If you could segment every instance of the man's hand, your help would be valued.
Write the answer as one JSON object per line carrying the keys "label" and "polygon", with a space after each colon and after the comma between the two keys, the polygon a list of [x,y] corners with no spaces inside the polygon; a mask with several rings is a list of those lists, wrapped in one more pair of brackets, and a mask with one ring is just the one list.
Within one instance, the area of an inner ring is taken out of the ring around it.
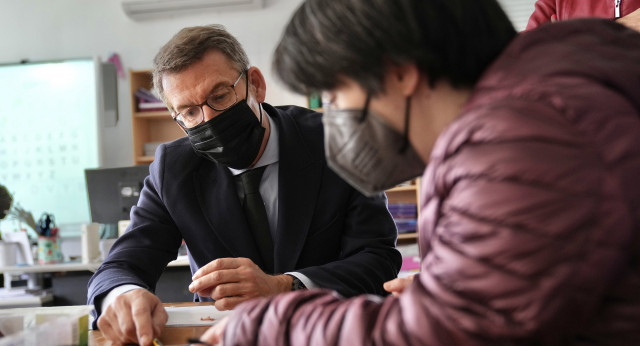
{"label": "man's hand", "polygon": [[159,298],[150,292],[144,289],[135,289],[119,296],[102,313],[97,322],[98,327],[105,338],[115,344],[138,343],[141,345],[151,345],[154,337],[159,337],[168,319],[168,316]]}
{"label": "man's hand", "polygon": [[633,12],[625,16],[618,19],[617,18],[617,22],[626,26],[632,29],[640,32],[640,7]]}
{"label": "man's hand", "polygon": [[293,279],[287,275],[274,276],[266,274],[248,258],[219,258],[200,268],[192,277],[193,281],[189,286],[190,293],[197,293],[201,296],[211,296],[215,301],[215,305],[218,310],[230,310],[243,301],[256,297],[269,296],[279,293],[290,291]]}
{"label": "man's hand", "polygon": [[223,337],[225,328],[228,321],[227,316],[218,322],[207,330],[199,339],[200,341],[205,342],[211,345],[222,344]]}
{"label": "man's hand", "polygon": [[397,278],[393,280],[384,283],[383,287],[387,291],[391,293],[395,296],[399,296],[403,292],[405,288],[409,286],[413,280],[416,274],[403,278]]}

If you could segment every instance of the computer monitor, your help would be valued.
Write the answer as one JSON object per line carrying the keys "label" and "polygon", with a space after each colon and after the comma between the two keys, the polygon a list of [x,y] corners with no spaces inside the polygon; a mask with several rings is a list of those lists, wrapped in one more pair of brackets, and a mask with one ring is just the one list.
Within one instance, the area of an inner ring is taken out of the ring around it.
{"label": "computer monitor", "polygon": [[137,166],[111,168],[91,169],[85,169],[85,176],[89,201],[92,222],[105,224],[116,223],[121,220],[129,220],[131,207],[137,204],[145,177],[149,175],[149,165],[139,165]]}

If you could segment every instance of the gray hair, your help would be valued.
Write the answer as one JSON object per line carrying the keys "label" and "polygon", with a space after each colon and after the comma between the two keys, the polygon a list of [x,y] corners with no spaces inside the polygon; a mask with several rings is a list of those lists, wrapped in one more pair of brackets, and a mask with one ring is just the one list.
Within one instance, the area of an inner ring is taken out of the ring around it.
{"label": "gray hair", "polygon": [[224,54],[231,62],[239,72],[246,71],[249,67],[249,60],[242,46],[236,38],[232,35],[221,25],[214,24],[205,26],[188,27],[181,30],[165,44],[154,58],[152,75],[153,79],[153,87],[156,94],[167,104],[162,85],[162,79],[165,72],[173,73],[182,71],[201,59],[208,52],[212,50],[217,50]]}

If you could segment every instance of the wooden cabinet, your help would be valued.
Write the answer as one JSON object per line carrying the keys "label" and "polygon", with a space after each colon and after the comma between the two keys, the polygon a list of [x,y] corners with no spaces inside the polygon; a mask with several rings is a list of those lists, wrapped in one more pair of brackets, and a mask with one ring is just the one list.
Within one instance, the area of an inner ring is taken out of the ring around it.
{"label": "wooden cabinet", "polygon": [[[420,211],[419,195],[420,191],[420,179],[418,178],[405,185],[401,185],[385,191],[388,198],[389,205],[394,204],[415,204],[416,208],[416,221],[419,219]],[[400,240],[414,240],[418,238],[418,229],[416,225],[416,232],[399,233],[398,238]]]}
{"label": "wooden cabinet", "polygon": [[135,93],[139,88],[152,89],[152,78],[150,70],[130,70],[129,74],[130,80],[130,85],[132,117],[132,128],[133,148],[134,164],[148,164],[152,162],[154,158],[153,153],[149,152],[145,153],[145,144],[153,146],[154,143],[162,143],[171,141],[186,135],[181,128],[173,121],[168,110],[140,111]]}

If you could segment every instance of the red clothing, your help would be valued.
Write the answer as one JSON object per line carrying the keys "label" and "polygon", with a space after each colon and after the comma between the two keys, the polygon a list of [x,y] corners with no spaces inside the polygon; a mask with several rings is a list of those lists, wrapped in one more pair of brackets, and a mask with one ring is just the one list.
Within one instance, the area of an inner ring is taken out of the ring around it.
{"label": "red clothing", "polygon": [[245,302],[232,314],[224,334],[225,345],[437,345],[568,344],[637,345],[640,340],[640,63],[640,34],[610,21],[592,19],[562,22],[519,35],[483,75],[460,116],[438,137],[422,182],[420,226],[421,272],[399,297],[361,296],[345,300],[327,291],[296,292]]}
{"label": "red clothing", "polygon": [[[562,20],[591,17],[614,19],[628,15],[640,7],[640,0],[537,0],[535,4],[535,9],[528,22],[526,30],[530,30],[535,28],[544,23],[551,22],[551,15],[556,15],[557,20]],[[615,10],[618,5],[618,11]]]}

